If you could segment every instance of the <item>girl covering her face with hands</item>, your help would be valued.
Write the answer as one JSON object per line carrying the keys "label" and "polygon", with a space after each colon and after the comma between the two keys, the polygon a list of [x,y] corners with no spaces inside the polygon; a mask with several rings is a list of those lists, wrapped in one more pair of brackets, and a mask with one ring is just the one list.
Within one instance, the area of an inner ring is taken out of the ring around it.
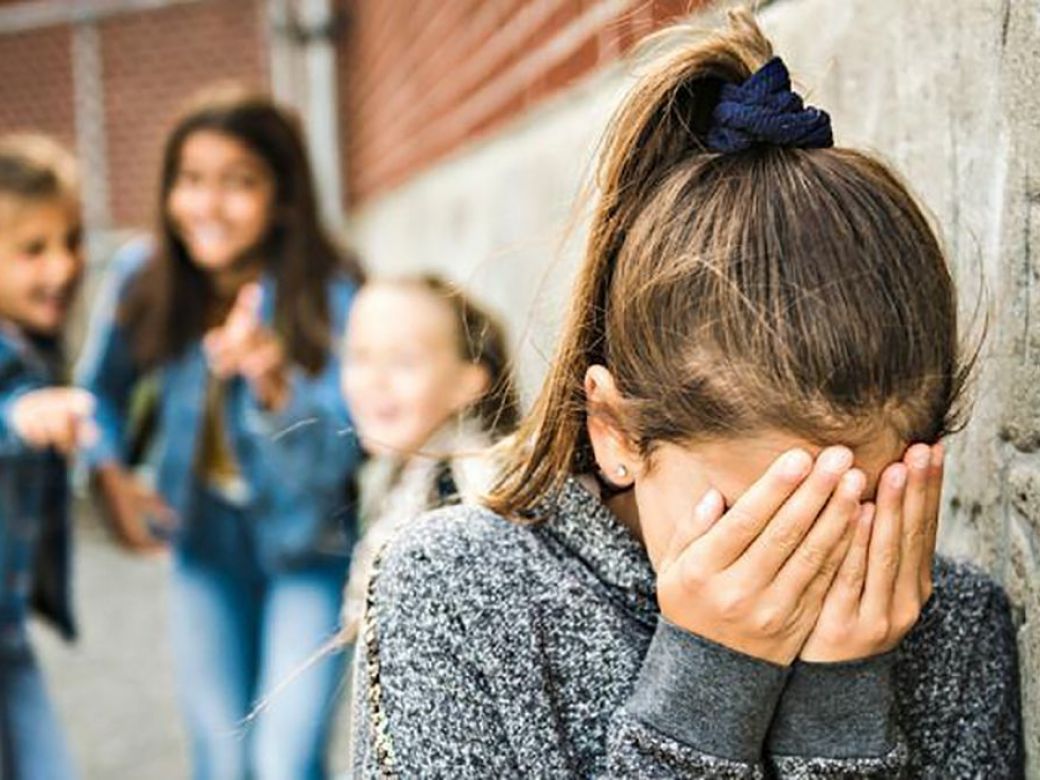
{"label": "girl covering her face with hands", "polygon": [[[343,495],[358,456],[339,388],[338,342],[361,269],[335,250],[320,226],[309,166],[296,121],[264,98],[229,91],[212,96],[180,120],[168,138],[161,175],[159,235],[154,243],[135,243],[115,259],[109,295],[99,303],[80,379],[96,396],[100,438],[89,459],[116,533],[130,548],[149,549],[173,540],[172,625],[175,665],[198,778],[324,778],[324,752],[342,660],[333,655],[312,666],[263,707],[255,721],[242,728],[254,705],[294,671],[336,631],[351,541],[343,530],[353,522]],[[147,373],[159,385],[156,436],[149,459],[155,474],[155,486],[143,485],[127,471],[125,437],[132,388]]]}
{"label": "girl covering her face with hands", "polygon": [[370,587],[355,760],[364,774],[592,777],[1017,777],[1022,773],[1014,633],[1004,592],[983,574],[934,556],[943,456],[939,439],[953,428],[967,369],[959,354],[954,288],[935,235],[908,191],[884,165],[861,152],[832,146],[829,117],[792,93],[786,69],[747,12],[734,12],[729,29],[699,41],[680,30],[673,45],[629,94],[609,129],[598,168],[599,201],[561,344],[534,409],[519,430],[486,510],[448,508],[417,522],[385,550]]}

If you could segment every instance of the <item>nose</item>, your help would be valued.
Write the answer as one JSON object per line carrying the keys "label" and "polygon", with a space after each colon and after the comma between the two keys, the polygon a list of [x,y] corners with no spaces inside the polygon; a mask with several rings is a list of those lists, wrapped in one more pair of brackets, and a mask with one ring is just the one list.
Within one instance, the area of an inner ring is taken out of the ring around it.
{"label": "nose", "polygon": [[199,183],[192,186],[180,194],[178,198],[189,216],[196,218],[208,218],[213,216],[219,211],[221,198],[219,188],[211,184],[205,183]]}

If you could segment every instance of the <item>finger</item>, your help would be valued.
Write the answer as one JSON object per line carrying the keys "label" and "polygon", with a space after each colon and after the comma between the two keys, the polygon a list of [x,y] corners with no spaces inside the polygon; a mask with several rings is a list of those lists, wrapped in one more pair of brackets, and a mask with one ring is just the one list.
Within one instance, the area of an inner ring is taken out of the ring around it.
{"label": "finger", "polygon": [[941,495],[944,472],[944,458],[945,454],[943,445],[939,443],[932,447],[926,504],[926,516],[929,521],[925,537],[925,546],[921,571],[921,586],[920,590],[922,597],[927,598],[931,591],[931,571],[934,558],[939,520],[941,512]]}
{"label": "finger", "polygon": [[240,342],[248,339],[255,330],[259,327],[261,294],[260,286],[254,282],[243,286],[238,293],[232,308],[225,322],[225,328],[228,338],[233,342]]}
{"label": "finger", "polygon": [[78,448],[87,448],[91,447],[97,443],[100,437],[100,430],[94,419],[90,418],[80,420],[77,428],[76,443]]}
{"label": "finger", "polygon": [[39,446],[45,448],[52,448],[63,453],[67,421],[67,415],[53,412],[42,412],[37,426]]}
{"label": "finger", "polygon": [[79,418],[87,418],[93,416],[96,406],[95,397],[88,391],[78,388],[67,388],[65,392],[65,400],[67,407],[72,414]]}
{"label": "finger", "polygon": [[55,446],[62,454],[67,455],[74,451],[76,445],[79,422],[77,415],[70,410],[66,409],[63,414],[55,415],[55,436],[56,434]]}
{"label": "finger", "polygon": [[[781,506],[740,558],[740,565],[747,569],[748,575],[763,586],[774,579],[789,557],[795,552],[835,493],[836,488],[853,463],[852,451],[844,447],[833,447],[824,450],[816,460],[811,473],[788,500]],[[857,472],[858,476],[852,477],[853,484],[846,486],[842,507],[852,512],[866,483],[862,473]],[[822,557],[815,559],[816,568],[821,563],[828,550],[813,549]],[[815,569],[808,573],[807,582],[815,573]],[[838,524],[846,522],[839,519]]]}
{"label": "finger", "polygon": [[811,617],[814,624],[826,604],[833,583],[851,545],[855,530],[854,522],[850,522],[845,526],[843,534],[827,555],[823,564],[805,587],[795,592],[788,590],[778,593],[777,597],[790,610],[797,608],[803,615]]}
{"label": "finger", "polygon": [[32,448],[40,448],[47,445],[41,430],[41,419],[30,404],[20,410],[15,422],[15,427],[21,439]]}
{"label": "finger", "polygon": [[[855,525],[855,519],[860,510],[860,500],[866,485],[866,476],[856,468],[844,474],[819,518],[779,571],[774,581],[779,593],[786,596],[786,603],[796,603],[799,596],[822,572],[829,581],[840,565]],[[754,565],[758,562],[751,558],[750,563]]]}
{"label": "finger", "polygon": [[149,492],[141,496],[145,510],[154,523],[160,530],[169,532],[175,530],[178,524],[178,519],[176,514],[158,495]]}
{"label": "finger", "polygon": [[227,343],[223,329],[211,329],[203,338],[203,351],[211,372],[218,376],[225,376],[229,355]]}
{"label": "finger", "polygon": [[233,311],[239,312],[256,320],[259,320],[260,307],[262,295],[262,290],[260,284],[256,282],[252,282],[242,286],[237,294],[233,307]]}
{"label": "finger", "polygon": [[110,514],[113,528],[120,543],[129,550],[138,553],[151,553],[162,549],[166,546],[163,541],[155,537],[149,530],[145,521],[145,517],[150,501],[150,492],[141,487],[133,477],[128,476],[119,491],[122,495],[116,496],[116,502],[112,505]]}
{"label": "finger", "polygon": [[228,378],[234,371],[234,353],[222,333],[211,338],[205,350],[206,357],[211,373],[220,378]]}
{"label": "finger", "polygon": [[851,540],[834,582],[827,595],[844,614],[852,616],[858,612],[866,577],[868,554],[875,508],[871,502],[862,506],[856,518]]}
{"label": "finger", "polygon": [[659,567],[661,571],[671,565],[691,543],[698,539],[717,521],[724,511],[724,501],[720,493],[715,488],[709,488],[697,503],[692,511],[683,515],[675,525]]}
{"label": "finger", "polygon": [[136,532],[122,536],[120,540],[126,548],[136,553],[157,553],[166,549],[166,543],[153,536],[144,529],[138,529]]}
{"label": "finger", "polygon": [[206,332],[202,341],[204,351],[207,356],[218,353],[221,349],[223,340],[223,329],[219,328],[215,328]]}
{"label": "finger", "polygon": [[900,561],[902,530],[902,507],[907,477],[905,464],[897,463],[888,467],[882,475],[878,489],[875,515],[873,523],[862,606],[862,613],[874,619],[887,619],[893,598],[893,592]]}
{"label": "finger", "polygon": [[813,467],[812,458],[804,450],[794,449],[780,456],[759,480],[755,482],[701,539],[706,556],[719,569],[727,567],[742,554],[749,544],[757,538],[762,529],[808,475]]}
{"label": "finger", "polygon": [[926,537],[930,520],[927,515],[927,501],[928,481],[931,459],[931,448],[924,444],[915,444],[908,449],[903,460],[907,473],[907,481],[903,499],[900,564],[895,585],[896,592],[915,600],[919,598],[920,575],[926,544]]}

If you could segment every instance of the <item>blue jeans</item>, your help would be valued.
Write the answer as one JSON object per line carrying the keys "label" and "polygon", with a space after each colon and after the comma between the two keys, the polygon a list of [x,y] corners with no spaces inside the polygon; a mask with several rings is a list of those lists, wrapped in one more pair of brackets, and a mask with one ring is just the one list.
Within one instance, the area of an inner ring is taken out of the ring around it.
{"label": "blue jeans", "polygon": [[75,776],[71,757],[36,661],[26,641],[18,651],[0,648],[0,777],[21,780],[69,780]]}
{"label": "blue jeans", "polygon": [[263,571],[257,560],[250,517],[213,496],[204,496],[194,521],[199,533],[190,535],[174,556],[171,613],[175,674],[191,743],[195,780],[309,780],[327,777],[325,754],[346,658],[343,652],[333,653],[312,664],[307,663],[334,634],[338,626],[346,562],[334,562],[298,571],[271,573]]}

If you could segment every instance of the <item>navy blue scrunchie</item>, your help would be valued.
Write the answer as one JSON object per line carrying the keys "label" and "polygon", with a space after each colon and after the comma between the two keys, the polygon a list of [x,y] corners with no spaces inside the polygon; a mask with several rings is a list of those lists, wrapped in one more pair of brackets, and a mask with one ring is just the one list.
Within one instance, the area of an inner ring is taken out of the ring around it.
{"label": "navy blue scrunchie", "polygon": [[834,146],[829,116],[825,111],[812,107],[805,107],[800,96],[792,91],[789,73],[780,57],[773,57],[741,85],[725,84],[721,88],[719,101],[713,112],[712,125],[707,136],[707,145],[710,150],[722,153],[742,152],[755,144],[805,148],[824,148]]}

